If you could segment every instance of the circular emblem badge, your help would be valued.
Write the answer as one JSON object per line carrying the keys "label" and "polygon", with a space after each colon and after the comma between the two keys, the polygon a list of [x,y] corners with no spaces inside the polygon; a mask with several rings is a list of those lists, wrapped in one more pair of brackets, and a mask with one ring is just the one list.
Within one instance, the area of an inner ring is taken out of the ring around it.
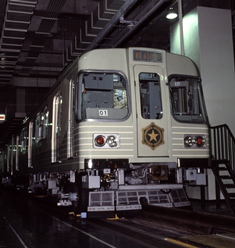
{"label": "circular emblem badge", "polygon": [[164,129],[159,127],[154,123],[152,122],[151,124],[144,128],[142,128],[142,143],[148,146],[153,150],[155,150],[159,145],[164,144],[164,137],[163,132],[164,134]]}

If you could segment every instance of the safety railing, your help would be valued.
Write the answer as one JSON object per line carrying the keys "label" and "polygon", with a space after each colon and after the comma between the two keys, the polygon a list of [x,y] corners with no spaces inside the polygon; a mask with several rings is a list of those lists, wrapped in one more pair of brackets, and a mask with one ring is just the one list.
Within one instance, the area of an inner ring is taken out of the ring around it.
{"label": "safety railing", "polygon": [[230,161],[230,164],[233,170],[235,169],[235,139],[231,131],[227,125],[223,124],[224,125],[213,126],[215,127],[210,127],[210,139],[211,155],[212,159],[217,160],[226,160]]}

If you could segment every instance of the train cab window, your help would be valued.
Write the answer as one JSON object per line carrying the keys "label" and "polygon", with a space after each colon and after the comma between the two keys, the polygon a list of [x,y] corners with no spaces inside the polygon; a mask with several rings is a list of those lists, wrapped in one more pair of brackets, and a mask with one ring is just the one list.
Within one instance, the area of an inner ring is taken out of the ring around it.
{"label": "train cab window", "polygon": [[201,92],[200,91],[199,82],[197,78],[176,77],[171,79],[169,84],[170,88],[170,95],[172,111],[173,116],[177,121],[184,122],[197,122],[201,123],[205,122],[205,112],[203,108]]}
{"label": "train cab window", "polygon": [[145,119],[161,119],[163,115],[162,106],[161,96],[160,81],[159,75],[155,73],[140,73],[139,76],[141,104],[141,109],[142,117]]}
{"label": "train cab window", "polygon": [[81,99],[81,102],[77,102],[77,108],[78,112],[81,111],[78,115],[78,119],[106,119],[110,120],[115,119],[122,119],[126,117],[128,113],[127,95],[127,91],[126,87],[127,83],[123,75],[116,73],[93,73],[87,73],[81,74],[79,78],[78,89],[78,95],[77,99]]}

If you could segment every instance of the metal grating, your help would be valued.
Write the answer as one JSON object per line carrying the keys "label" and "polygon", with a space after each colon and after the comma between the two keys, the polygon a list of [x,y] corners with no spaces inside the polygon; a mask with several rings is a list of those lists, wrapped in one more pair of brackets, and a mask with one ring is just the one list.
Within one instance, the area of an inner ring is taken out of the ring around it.
{"label": "metal grating", "polygon": [[123,206],[140,205],[141,199],[141,198],[146,200],[148,204],[158,206],[171,207],[176,206],[174,207],[187,206],[191,204],[188,200],[185,192],[184,189],[175,189],[167,190],[155,189],[157,190],[152,190],[122,191],[118,191],[117,194],[117,206]]}
{"label": "metal grating", "polygon": [[103,191],[101,192],[90,192],[89,195],[89,205],[90,207],[99,206],[114,206],[114,192],[109,192]]}

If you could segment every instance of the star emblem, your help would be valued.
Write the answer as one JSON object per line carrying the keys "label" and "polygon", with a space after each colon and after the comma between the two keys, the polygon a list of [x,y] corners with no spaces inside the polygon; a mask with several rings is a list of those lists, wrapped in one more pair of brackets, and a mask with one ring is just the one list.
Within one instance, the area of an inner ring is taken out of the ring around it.
{"label": "star emblem", "polygon": [[164,144],[164,136],[163,138],[164,129],[159,127],[154,123],[152,122],[151,124],[144,128],[142,128],[142,143],[148,146],[153,150],[155,150],[159,145]]}
{"label": "star emblem", "polygon": [[152,129],[152,130],[151,134],[147,133],[147,134],[150,138],[150,142],[153,141],[157,141],[157,137],[160,135],[158,133],[154,133],[156,132]]}

